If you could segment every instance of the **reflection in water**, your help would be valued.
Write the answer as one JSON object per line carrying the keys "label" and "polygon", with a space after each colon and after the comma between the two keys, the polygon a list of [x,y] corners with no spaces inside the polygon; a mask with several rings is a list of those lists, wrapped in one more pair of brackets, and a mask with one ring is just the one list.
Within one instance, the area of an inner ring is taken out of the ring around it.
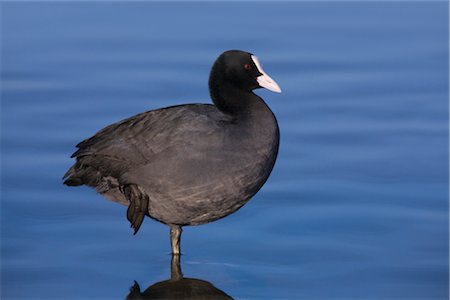
{"label": "reflection in water", "polygon": [[210,283],[206,281],[198,279],[184,278],[181,270],[180,261],[180,255],[172,255],[171,266],[171,278],[167,280],[156,283],[147,288],[144,292],[141,292],[139,284],[135,281],[134,285],[130,288],[130,292],[126,298],[126,300],[137,299],[216,299],[234,299],[215,287]]}

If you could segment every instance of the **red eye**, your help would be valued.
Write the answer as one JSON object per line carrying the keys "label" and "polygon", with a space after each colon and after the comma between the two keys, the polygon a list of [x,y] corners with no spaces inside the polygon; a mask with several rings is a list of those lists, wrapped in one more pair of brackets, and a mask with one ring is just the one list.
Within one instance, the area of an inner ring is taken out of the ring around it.
{"label": "red eye", "polygon": [[247,70],[251,70],[252,68],[253,67],[249,64],[244,64],[244,68]]}

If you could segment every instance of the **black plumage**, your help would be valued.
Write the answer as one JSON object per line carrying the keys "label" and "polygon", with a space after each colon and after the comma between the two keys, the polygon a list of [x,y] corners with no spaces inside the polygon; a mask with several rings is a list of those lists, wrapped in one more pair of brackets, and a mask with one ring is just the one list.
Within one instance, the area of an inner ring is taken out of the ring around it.
{"label": "black plumage", "polygon": [[112,200],[129,206],[127,216],[136,233],[146,215],[161,222],[175,227],[207,223],[226,216],[240,208],[259,190],[267,179],[275,163],[279,142],[279,132],[276,118],[262,99],[252,92],[254,88],[265,87],[280,92],[275,82],[263,72],[256,57],[246,52],[234,50],[225,52],[217,59],[211,71],[209,83],[211,98],[215,104],[191,104],[175,106],[145,112],[108,126],[77,145],[78,150],[71,156],[77,159],[75,164],[66,172],[64,184],[71,186],[86,185],[96,188],[99,193]]}

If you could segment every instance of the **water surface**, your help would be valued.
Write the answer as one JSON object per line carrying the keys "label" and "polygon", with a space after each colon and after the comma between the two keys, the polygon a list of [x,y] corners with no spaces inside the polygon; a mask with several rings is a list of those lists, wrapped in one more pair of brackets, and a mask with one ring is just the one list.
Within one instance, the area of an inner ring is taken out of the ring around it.
{"label": "water surface", "polygon": [[2,208],[1,213],[2,299],[125,299],[135,279],[143,289],[170,277],[168,228],[149,219],[145,221],[138,235],[133,237],[123,206],[105,200],[89,188],[69,188],[62,185],[61,177],[72,163],[70,156],[76,143],[109,124],[142,111],[181,103],[208,102],[207,78],[212,62],[224,49],[243,49],[258,55],[266,70],[283,87],[282,95],[258,90],[277,116],[281,131],[281,146],[278,161],[268,182],[250,202],[235,214],[214,223],[184,229],[182,268],[187,277],[205,280],[235,299],[448,299],[448,3],[319,2],[204,3],[118,2],[2,2]]}

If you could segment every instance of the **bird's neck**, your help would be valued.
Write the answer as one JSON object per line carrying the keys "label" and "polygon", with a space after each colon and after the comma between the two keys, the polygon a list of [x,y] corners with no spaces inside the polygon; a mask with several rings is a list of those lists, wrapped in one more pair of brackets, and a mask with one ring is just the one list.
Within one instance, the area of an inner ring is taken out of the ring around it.
{"label": "bird's neck", "polygon": [[248,117],[257,114],[259,111],[267,109],[267,107],[262,99],[252,92],[243,90],[229,83],[221,81],[220,85],[214,85],[214,82],[210,83],[210,93],[212,100],[215,105],[221,112],[237,117]]}

